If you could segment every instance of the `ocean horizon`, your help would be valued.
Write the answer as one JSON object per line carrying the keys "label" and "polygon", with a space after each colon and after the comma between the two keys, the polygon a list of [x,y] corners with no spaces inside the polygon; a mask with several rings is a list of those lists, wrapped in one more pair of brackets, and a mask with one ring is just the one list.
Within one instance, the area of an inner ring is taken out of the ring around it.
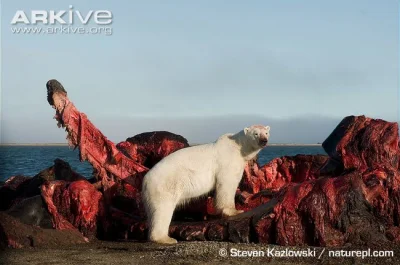
{"label": "ocean horizon", "polygon": [[[0,146],[68,146],[68,144],[66,143],[0,143]],[[268,146],[320,146],[323,144],[321,143],[270,143],[272,144],[268,144]],[[189,145],[191,146],[205,144],[207,143],[191,143]]]}

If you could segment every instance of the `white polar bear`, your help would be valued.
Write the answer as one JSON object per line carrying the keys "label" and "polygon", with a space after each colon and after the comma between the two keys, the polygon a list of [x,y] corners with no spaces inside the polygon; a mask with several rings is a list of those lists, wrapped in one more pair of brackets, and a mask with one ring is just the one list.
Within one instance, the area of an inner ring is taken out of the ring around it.
{"label": "white polar bear", "polygon": [[193,199],[209,193],[210,191],[215,190],[214,202],[217,213],[226,216],[231,216],[244,212],[236,210],[234,199],[237,187],[242,177],[246,162],[254,158],[262,148],[266,147],[269,137],[270,126],[253,125],[235,134],[226,134],[222,136],[214,143],[199,145],[181,149],[164,158],[159,162],[145,175],[142,190],[143,200],[147,215],[149,228],[149,239],[154,242],[172,244],[178,241],[168,236],[169,227],[175,208]]}

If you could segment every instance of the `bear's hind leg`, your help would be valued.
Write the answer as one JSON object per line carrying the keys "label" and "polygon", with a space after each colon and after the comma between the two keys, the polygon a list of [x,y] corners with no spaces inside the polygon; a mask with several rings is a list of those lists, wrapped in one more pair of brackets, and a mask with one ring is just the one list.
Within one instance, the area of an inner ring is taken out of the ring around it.
{"label": "bear's hind leg", "polygon": [[174,203],[167,203],[165,202],[154,208],[149,219],[149,240],[157,243],[166,244],[176,244],[177,240],[168,236],[169,227],[171,222],[172,216],[176,206]]}

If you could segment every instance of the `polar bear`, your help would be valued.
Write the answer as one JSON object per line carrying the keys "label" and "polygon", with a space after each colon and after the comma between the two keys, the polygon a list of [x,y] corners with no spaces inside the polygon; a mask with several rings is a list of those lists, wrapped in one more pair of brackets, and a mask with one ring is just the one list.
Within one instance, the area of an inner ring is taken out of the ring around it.
{"label": "polar bear", "polygon": [[143,200],[148,220],[149,232],[149,240],[159,243],[170,244],[178,243],[175,239],[168,236],[169,227],[175,208],[195,198],[205,195],[215,189],[214,201],[217,214],[225,216],[231,216],[244,212],[235,208],[235,193],[242,176],[246,162],[254,158],[262,148],[266,147],[270,133],[270,126],[254,125],[234,134],[224,134],[216,142],[184,148],[177,151],[165,157],[152,168],[144,177],[142,191]]}

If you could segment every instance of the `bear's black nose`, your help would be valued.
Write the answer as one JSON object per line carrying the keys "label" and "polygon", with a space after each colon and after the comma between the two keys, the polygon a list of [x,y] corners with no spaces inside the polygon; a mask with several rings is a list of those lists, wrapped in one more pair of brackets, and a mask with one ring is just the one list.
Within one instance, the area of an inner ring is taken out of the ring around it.
{"label": "bear's black nose", "polygon": [[259,143],[260,143],[261,146],[266,146],[268,142],[268,139],[260,139]]}

